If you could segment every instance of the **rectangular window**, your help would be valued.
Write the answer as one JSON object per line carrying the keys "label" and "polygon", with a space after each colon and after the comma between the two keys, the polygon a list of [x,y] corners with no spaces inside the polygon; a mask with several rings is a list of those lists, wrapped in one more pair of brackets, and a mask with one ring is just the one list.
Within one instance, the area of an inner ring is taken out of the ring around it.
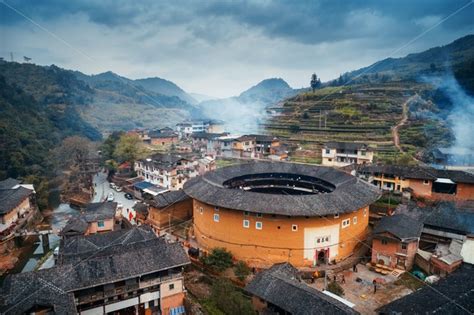
{"label": "rectangular window", "polygon": [[217,207],[214,208],[215,211],[219,211],[219,208]]}
{"label": "rectangular window", "polygon": [[387,245],[388,241],[387,243],[387,240],[381,240],[382,245]]}
{"label": "rectangular window", "polygon": [[339,218],[339,214],[338,213],[334,215],[334,218]]}
{"label": "rectangular window", "polygon": [[213,219],[214,217],[214,222],[219,222],[219,218],[220,220],[219,215],[220,214],[214,214]]}
{"label": "rectangular window", "polygon": [[367,209],[364,209],[363,212],[364,217],[368,216],[367,215]]}
{"label": "rectangular window", "polygon": [[169,284],[169,290],[173,290],[174,288],[174,284]]}
{"label": "rectangular window", "polygon": [[199,209],[200,214],[203,214],[203,209],[201,206]]}
{"label": "rectangular window", "polygon": [[350,219],[346,219],[342,221],[342,228],[345,228],[349,226],[350,224]]}
{"label": "rectangular window", "polygon": [[105,226],[105,225],[104,221],[98,221],[97,223],[98,227],[102,227],[101,228]]}
{"label": "rectangular window", "polygon": [[423,183],[425,185],[429,185],[429,181],[428,180],[424,180]]}
{"label": "rectangular window", "polygon": [[245,228],[249,228],[250,224],[249,220],[243,220],[243,227]]}
{"label": "rectangular window", "polygon": [[357,217],[353,217],[353,224],[357,224]]}
{"label": "rectangular window", "polygon": [[292,231],[297,231],[298,229],[298,225],[294,224],[292,226]]}
{"label": "rectangular window", "polygon": [[402,242],[401,248],[405,250],[407,249],[407,244],[403,243]]}
{"label": "rectangular window", "polygon": [[361,155],[364,156],[366,156],[366,151],[361,151]]}
{"label": "rectangular window", "polygon": [[248,211],[244,211],[244,216],[249,216],[250,213]]}
{"label": "rectangular window", "polygon": [[330,154],[330,149],[327,149],[325,150],[326,154]]}
{"label": "rectangular window", "polygon": [[259,221],[257,221],[255,226],[257,230],[262,230],[263,226],[263,223]]}
{"label": "rectangular window", "polygon": [[263,217],[262,213],[256,213],[256,217],[261,218]]}

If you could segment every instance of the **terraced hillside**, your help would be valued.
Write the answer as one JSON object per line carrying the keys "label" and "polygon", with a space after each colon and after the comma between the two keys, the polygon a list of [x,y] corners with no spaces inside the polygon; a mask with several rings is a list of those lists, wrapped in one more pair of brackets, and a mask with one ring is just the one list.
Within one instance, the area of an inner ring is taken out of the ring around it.
{"label": "terraced hillside", "polygon": [[392,134],[392,128],[402,120],[403,105],[411,97],[426,90],[428,86],[412,82],[390,82],[390,83],[336,87],[329,87],[319,90],[300,94],[267,109],[273,116],[263,125],[268,132],[279,136],[288,137],[288,141],[300,144],[300,148],[293,156],[293,160],[309,162],[317,162],[320,158],[322,144],[328,141],[359,141],[368,143],[376,149],[377,157],[381,159],[394,157],[400,154],[394,145]]}

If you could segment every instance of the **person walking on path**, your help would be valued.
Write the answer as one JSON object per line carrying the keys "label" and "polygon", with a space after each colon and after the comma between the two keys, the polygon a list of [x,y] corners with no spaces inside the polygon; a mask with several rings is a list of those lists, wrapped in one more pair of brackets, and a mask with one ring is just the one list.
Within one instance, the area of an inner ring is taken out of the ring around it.
{"label": "person walking on path", "polygon": [[375,279],[373,281],[374,290],[374,294],[376,294],[377,288],[377,283]]}
{"label": "person walking on path", "polygon": [[342,284],[345,284],[346,283],[345,278],[344,274],[343,276],[342,274]]}
{"label": "person walking on path", "polygon": [[358,272],[357,268],[357,264],[354,264],[353,267],[353,272]]}

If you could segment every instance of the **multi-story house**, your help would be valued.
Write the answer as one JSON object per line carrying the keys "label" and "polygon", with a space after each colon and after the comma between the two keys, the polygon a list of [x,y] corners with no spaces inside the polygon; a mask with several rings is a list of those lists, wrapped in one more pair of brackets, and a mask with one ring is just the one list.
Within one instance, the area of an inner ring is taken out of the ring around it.
{"label": "multi-story house", "polygon": [[135,162],[135,170],[138,176],[142,177],[146,181],[163,188],[171,190],[176,190],[181,189],[185,182],[190,178],[197,176],[196,164],[193,156],[185,157],[183,155],[171,154],[156,154],[144,160],[139,160]]}
{"label": "multi-story house", "polygon": [[34,189],[32,185],[22,185],[20,180],[9,178],[0,182],[0,233],[2,238],[5,237],[14,232],[15,229],[19,229],[28,222],[37,210],[36,204],[34,199],[35,193]]}
{"label": "multi-story house", "polygon": [[176,128],[179,138],[182,139],[188,138],[193,132],[192,129],[192,124],[188,122],[183,122],[185,123],[178,123],[176,126]]}
{"label": "multi-story house", "polygon": [[223,122],[215,120],[192,120],[188,121],[175,125],[180,138],[188,138],[191,134],[200,133],[223,133]]}
{"label": "multi-story house", "polygon": [[325,144],[322,150],[322,165],[327,166],[339,167],[343,167],[352,164],[363,164],[372,163],[373,159],[373,152],[366,144],[360,143],[338,142],[329,142]]}
{"label": "multi-story house", "polygon": [[453,170],[440,170],[428,167],[410,166],[384,165],[365,165],[358,168],[357,172],[360,177],[377,186],[384,190],[401,192],[406,191],[417,197],[421,197],[433,200],[458,201],[465,200],[474,200],[474,175],[463,171]]}
{"label": "multi-story house", "polygon": [[62,239],[56,266],[47,269],[8,276],[2,284],[0,313],[5,314],[175,314],[185,314],[184,301],[185,293],[182,269],[191,262],[179,243],[169,243],[163,238],[158,238],[149,226],[144,225],[125,230],[120,230],[107,233]]}

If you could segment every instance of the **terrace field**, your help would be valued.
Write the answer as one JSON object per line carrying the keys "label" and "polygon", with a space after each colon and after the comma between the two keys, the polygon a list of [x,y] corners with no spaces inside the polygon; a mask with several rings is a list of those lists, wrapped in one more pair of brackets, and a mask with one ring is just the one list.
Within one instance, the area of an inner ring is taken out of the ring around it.
{"label": "terrace field", "polygon": [[[272,106],[266,109],[273,115],[263,126],[268,133],[287,138],[288,142],[298,144],[300,148],[292,154],[292,160],[304,162],[320,162],[322,144],[329,141],[340,141],[365,142],[375,149],[377,159],[394,161],[402,156],[401,152],[394,146],[392,128],[402,120],[403,112],[403,104],[412,99],[419,99],[416,95],[424,93],[431,88],[427,85],[411,82],[390,82],[377,84],[334,87],[328,87],[312,92],[303,93]],[[416,153],[411,147],[424,132],[419,126],[419,122],[412,118],[408,120],[406,126],[401,127],[401,148],[407,148],[406,152],[412,155]],[[418,124],[415,128],[411,128],[411,124]]]}

